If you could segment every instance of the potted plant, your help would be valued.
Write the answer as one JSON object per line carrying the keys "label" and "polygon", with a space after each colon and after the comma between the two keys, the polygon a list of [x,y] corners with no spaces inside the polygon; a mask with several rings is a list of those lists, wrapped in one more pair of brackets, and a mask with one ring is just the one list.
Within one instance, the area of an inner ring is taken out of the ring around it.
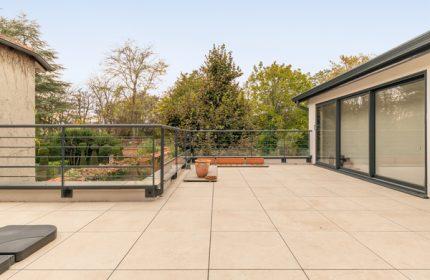
{"label": "potted plant", "polygon": [[195,162],[196,171],[197,175],[199,178],[203,178],[207,176],[211,162],[211,160],[209,159],[196,159]]}

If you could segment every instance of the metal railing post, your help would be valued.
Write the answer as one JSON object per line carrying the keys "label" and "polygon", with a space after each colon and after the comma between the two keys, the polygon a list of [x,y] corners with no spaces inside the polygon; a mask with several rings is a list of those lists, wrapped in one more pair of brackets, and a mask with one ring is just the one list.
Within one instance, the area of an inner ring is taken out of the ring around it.
{"label": "metal railing post", "polygon": [[253,152],[254,142],[254,135],[252,131],[251,134],[251,149],[250,153],[251,157],[253,156]]}
{"label": "metal railing post", "polygon": [[155,129],[153,129],[152,134],[152,185],[154,189],[156,188],[155,183]]}
{"label": "metal railing post", "polygon": [[286,163],[286,159],[287,155],[286,150],[286,142],[285,135],[286,137],[286,133],[284,130],[283,135],[283,157],[282,162],[285,163]]}
{"label": "metal railing post", "polygon": [[159,194],[162,194],[164,191],[164,164],[165,160],[164,156],[165,140],[165,130],[164,126],[161,126],[160,148],[160,190]]}
{"label": "metal railing post", "polygon": [[66,189],[65,184],[65,175],[64,177],[65,169],[65,147],[66,145],[65,136],[66,138],[65,133],[66,128],[63,124],[61,127],[61,169],[60,167],[61,173],[61,197],[72,197],[73,193],[72,194],[72,190]]}
{"label": "metal railing post", "polygon": [[[177,174],[178,172],[178,134],[177,136],[178,132],[175,128],[174,133],[174,150],[175,148],[174,155],[175,159],[174,161],[176,173]],[[174,175],[176,176],[178,175],[176,175]]]}

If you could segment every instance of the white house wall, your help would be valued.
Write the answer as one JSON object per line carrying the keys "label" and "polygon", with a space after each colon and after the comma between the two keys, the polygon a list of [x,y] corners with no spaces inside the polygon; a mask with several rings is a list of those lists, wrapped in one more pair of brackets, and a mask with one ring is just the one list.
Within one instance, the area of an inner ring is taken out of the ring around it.
{"label": "white house wall", "polygon": [[[430,84],[429,80],[430,70],[430,53],[426,53],[416,57],[412,58],[405,61],[382,70],[336,88],[323,93],[308,100],[309,114],[309,128],[312,132],[310,142],[310,152],[312,156],[312,162],[316,163],[316,135],[315,130],[316,108],[316,104],[361,91],[392,81],[427,70],[426,92],[427,96],[427,110],[426,114],[427,124],[427,139],[430,139],[430,131],[429,127],[430,119],[430,99],[429,95],[430,91]],[[427,162],[430,162],[430,149],[429,140],[427,140]],[[428,168],[427,171],[427,177],[430,178],[430,173]]]}

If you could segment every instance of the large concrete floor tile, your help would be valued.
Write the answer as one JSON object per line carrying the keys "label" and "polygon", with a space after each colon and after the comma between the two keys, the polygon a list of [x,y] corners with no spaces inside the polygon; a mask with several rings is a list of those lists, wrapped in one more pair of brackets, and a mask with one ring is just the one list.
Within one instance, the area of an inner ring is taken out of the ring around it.
{"label": "large concrete floor tile", "polygon": [[213,212],[212,225],[212,230],[215,231],[276,231],[276,230],[263,210],[218,210]]}
{"label": "large concrete floor tile", "polygon": [[73,203],[69,203],[64,207],[60,210],[79,210],[84,211],[88,210],[97,211],[102,211],[109,210],[116,203],[112,202],[71,202]]}
{"label": "large concrete floor tile", "polygon": [[104,280],[108,278],[111,273],[111,270],[22,270],[17,273],[11,278],[8,279],[15,280],[59,280],[57,279],[66,280],[73,280],[77,279],[86,280],[84,279],[91,280]]}
{"label": "large concrete floor tile", "polygon": [[212,198],[210,197],[171,197],[164,206],[163,209],[166,210],[211,210],[212,204]]}
{"label": "large concrete floor tile", "polygon": [[226,180],[228,179],[222,180],[222,179],[215,183],[214,184],[214,188],[247,188],[249,187],[246,181],[242,180]]}
{"label": "large concrete floor tile", "polygon": [[380,232],[376,233],[366,232],[360,232],[353,235],[369,248],[383,258],[393,266],[398,269],[430,269],[430,240],[418,234],[410,232]]}
{"label": "large concrete floor tile", "polygon": [[107,211],[83,228],[82,231],[87,232],[99,232],[122,231],[130,231],[134,232],[139,231],[143,231],[148,225],[154,217],[156,213],[155,211]]}
{"label": "large concrete floor tile", "polygon": [[245,199],[253,199],[254,195],[249,187],[245,187],[241,188],[240,187],[234,188],[219,188],[215,187],[214,190],[214,197],[237,197]]}
{"label": "large concrete floor tile", "polygon": [[351,197],[349,199],[361,205],[367,210],[389,210],[389,211],[393,210],[397,211],[404,210],[413,210],[415,209],[405,204],[401,203],[389,198],[379,197]]}
{"label": "large concrete floor tile", "polygon": [[209,275],[209,280],[259,280],[263,279],[270,280],[306,280],[307,278],[304,273],[300,270],[210,270]]}
{"label": "large concrete floor tile", "polygon": [[269,210],[268,213],[273,222],[279,231],[283,232],[294,231],[340,231],[340,228],[335,225],[335,224],[319,213],[315,211],[277,211]]}
{"label": "large concrete floor tile", "polygon": [[[0,275],[0,280],[5,280],[9,279],[14,275],[20,271],[18,270],[14,270],[8,269],[10,270],[7,270],[1,274]],[[30,279],[32,278],[27,278]]]}
{"label": "large concrete floor tile", "polygon": [[34,221],[30,224],[48,224],[55,225],[59,232],[71,232],[78,231],[93,220],[103,213],[100,211],[65,211],[59,210],[61,211],[55,211],[48,214]]}
{"label": "large concrete floor tile", "polygon": [[404,277],[401,273],[395,270],[307,270],[306,273],[310,280],[368,280],[407,280],[408,278]]}
{"label": "large concrete floor tile", "polygon": [[207,269],[208,265],[209,239],[209,232],[145,232],[125,258],[119,267],[121,269]]}
{"label": "large concrete floor tile", "polygon": [[291,191],[284,187],[253,187],[252,189],[256,196],[260,198],[261,197],[267,196],[286,197],[294,197],[295,195]]}
{"label": "large concrete floor tile", "polygon": [[1,202],[0,205],[0,211],[7,210],[12,210],[14,208],[23,204],[25,205],[27,203],[17,202]]}
{"label": "large concrete floor tile", "polygon": [[48,211],[3,211],[1,212],[0,213],[0,227],[2,227],[8,225],[12,225],[27,224],[40,218],[46,215],[47,215]]}
{"label": "large concrete floor tile", "polygon": [[308,203],[314,208],[318,210],[364,210],[366,209],[362,206],[352,201],[342,197],[305,197],[304,200]]}
{"label": "large concrete floor tile", "polygon": [[11,211],[48,211],[59,210],[69,205],[69,203],[65,203],[45,202],[27,202],[19,205],[15,207],[8,209]]}
{"label": "large concrete floor tile", "polygon": [[149,227],[148,231],[180,232],[189,232],[200,231],[209,232],[210,228],[211,212],[206,210],[161,210]]}
{"label": "large concrete floor tile", "polygon": [[253,198],[248,198],[226,197],[214,197],[213,208],[215,210],[262,210],[261,206],[257,199]]}
{"label": "large concrete floor tile", "polygon": [[321,186],[304,186],[299,183],[297,185],[291,186],[287,188],[296,195],[300,197],[334,197],[338,196],[338,195]]}
{"label": "large concrete floor tile", "polygon": [[118,264],[139,236],[139,233],[123,232],[119,233],[115,232],[107,233],[80,233],[75,233],[75,234],[57,246],[27,267],[30,269],[114,269]]}
{"label": "large concrete floor tile", "polygon": [[210,264],[210,269],[295,269],[299,268],[298,264],[278,233],[274,232],[213,232],[212,235]]}
{"label": "large concrete floor tile", "polygon": [[267,196],[263,196],[265,197],[260,197],[259,199],[261,203],[266,210],[310,210],[312,209],[310,205],[305,201],[301,198],[295,197],[285,197]]}
{"label": "large concrete floor tile", "polygon": [[342,197],[382,197],[382,195],[378,194],[379,193],[373,191],[374,187],[372,184],[371,188],[363,186],[367,183],[363,182],[359,182],[359,183],[355,185],[352,185],[351,182],[345,183],[335,181],[337,182],[330,184],[326,184],[322,183],[321,185],[330,191]]}
{"label": "large concrete floor tile", "polygon": [[401,272],[409,278],[407,279],[414,280],[426,280],[430,279],[430,270],[402,270]]}
{"label": "large concrete floor tile", "polygon": [[[394,196],[395,195],[389,196],[393,199],[403,204],[409,205],[411,207],[415,209],[422,210],[428,212],[430,212],[430,200],[428,199],[424,199],[410,195],[402,193],[397,191],[396,194],[398,195]],[[404,195],[400,196],[399,193]]]}
{"label": "large concrete floor tile", "polygon": [[158,210],[166,203],[167,199],[163,198],[156,198],[158,199],[153,199],[140,202],[118,202],[109,210],[114,211],[156,211]]}
{"label": "large concrete floor tile", "polygon": [[391,268],[388,264],[345,232],[289,232],[283,234],[284,238],[301,265],[304,269],[384,269]]}
{"label": "large concrete floor tile", "polygon": [[374,232],[383,231],[406,231],[407,229],[373,212],[367,211],[324,211],[323,214],[340,227],[344,230],[352,232],[357,231],[376,231]]}
{"label": "large concrete floor tile", "polygon": [[172,198],[179,197],[212,197],[212,188],[197,186],[192,186],[188,187],[185,187],[187,188],[181,187],[177,188],[173,194],[172,193]]}
{"label": "large concrete floor tile", "polygon": [[141,270],[116,270],[109,279],[112,280],[122,280],[137,279],[160,280],[207,280],[207,270],[145,270],[147,271]]}
{"label": "large concrete floor tile", "polygon": [[178,188],[198,188],[196,187],[201,188],[212,189],[214,183],[212,182],[181,182]]}
{"label": "large concrete floor tile", "polygon": [[24,268],[33,262],[38,259],[52,249],[57,246],[72,235],[72,233],[68,233],[60,232],[57,235],[56,239],[46,245],[32,254],[30,256],[19,262],[14,263],[11,267],[11,269],[22,269]]}
{"label": "large concrete floor tile", "polygon": [[430,214],[423,211],[417,211],[378,211],[378,214],[412,231],[430,231]]}

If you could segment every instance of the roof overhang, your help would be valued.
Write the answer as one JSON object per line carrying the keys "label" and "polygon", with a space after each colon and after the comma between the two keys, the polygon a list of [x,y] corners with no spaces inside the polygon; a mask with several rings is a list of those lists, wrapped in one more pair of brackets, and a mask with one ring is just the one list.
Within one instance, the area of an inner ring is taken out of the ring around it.
{"label": "roof overhang", "polygon": [[[0,36],[0,45],[3,45],[11,48],[17,51],[25,54],[29,56],[35,60],[45,71],[52,71],[53,67],[41,56],[35,52],[21,45],[10,40],[8,40],[2,36]],[[36,67],[37,69],[37,64]]]}
{"label": "roof overhang", "polygon": [[421,35],[394,48],[345,73],[340,75],[301,94],[293,98],[293,102],[299,103],[315,96],[319,95],[336,87],[372,73],[397,63],[401,61],[417,55],[430,49],[430,31],[429,31]]}

